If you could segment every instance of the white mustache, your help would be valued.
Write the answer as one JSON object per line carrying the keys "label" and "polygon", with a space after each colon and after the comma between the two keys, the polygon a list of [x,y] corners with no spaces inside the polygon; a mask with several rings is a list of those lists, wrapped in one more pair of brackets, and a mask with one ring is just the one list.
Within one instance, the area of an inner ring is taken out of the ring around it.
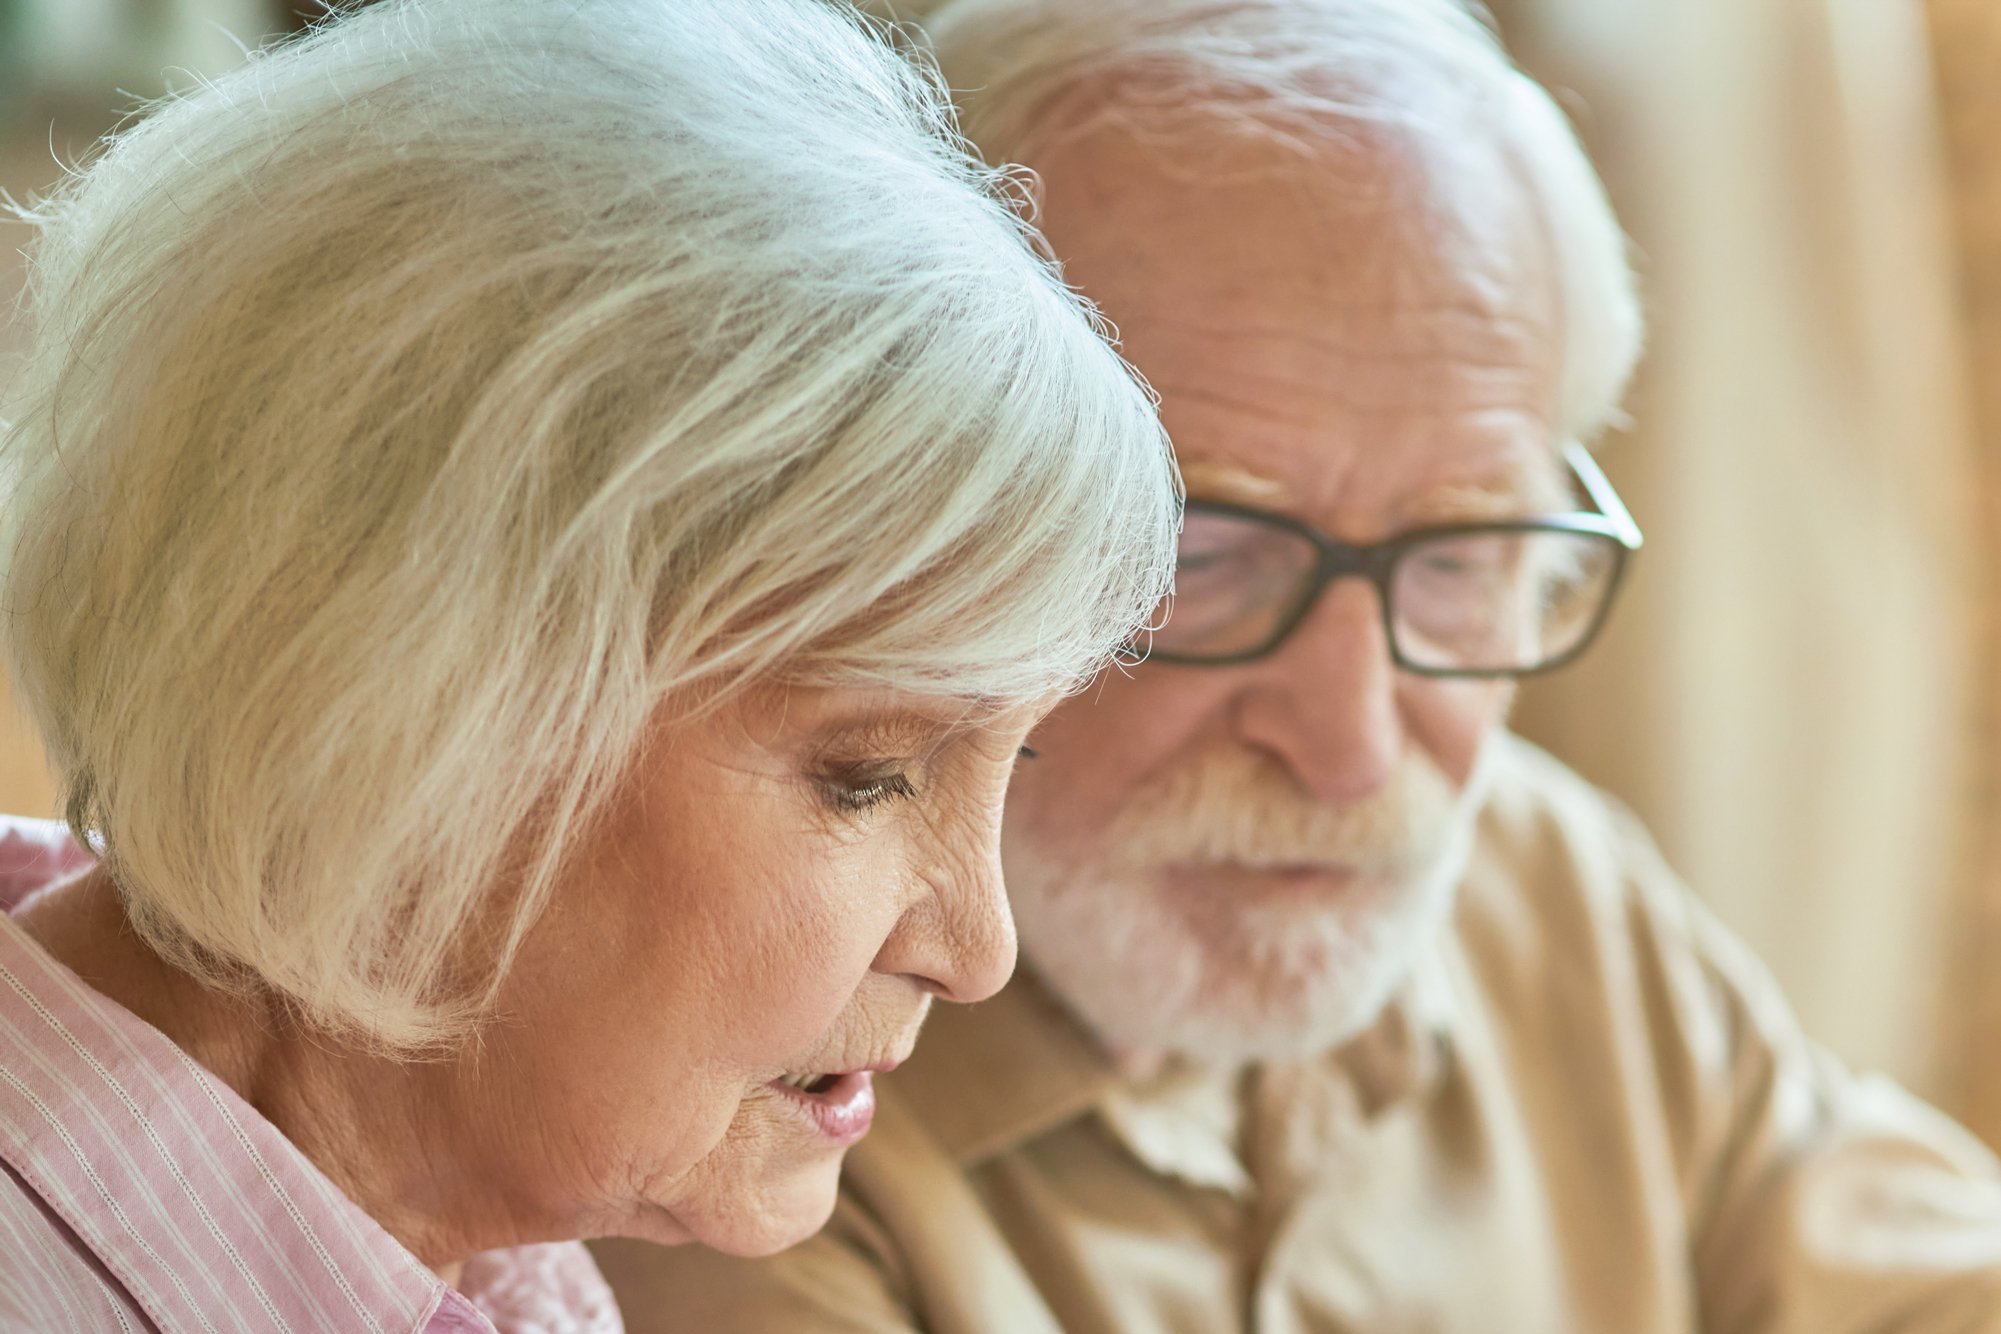
{"label": "white mustache", "polygon": [[1121,863],[1134,867],[1228,862],[1253,868],[1334,864],[1371,877],[1405,877],[1427,868],[1449,836],[1457,803],[1452,785],[1432,761],[1418,753],[1405,758],[1382,787],[1361,801],[1332,806],[1314,800],[1273,760],[1235,748],[1218,750],[1177,767],[1132,794],[1106,843]]}

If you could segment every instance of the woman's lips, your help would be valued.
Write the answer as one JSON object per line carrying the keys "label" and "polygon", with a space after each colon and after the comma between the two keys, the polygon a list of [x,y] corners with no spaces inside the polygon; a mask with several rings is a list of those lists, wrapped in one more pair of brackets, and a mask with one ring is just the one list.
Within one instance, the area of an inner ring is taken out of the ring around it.
{"label": "woman's lips", "polygon": [[876,1112],[871,1071],[857,1071],[834,1076],[817,1092],[808,1092],[782,1080],[773,1080],[769,1086],[800,1111],[806,1120],[830,1143],[842,1147],[854,1144],[866,1135]]}

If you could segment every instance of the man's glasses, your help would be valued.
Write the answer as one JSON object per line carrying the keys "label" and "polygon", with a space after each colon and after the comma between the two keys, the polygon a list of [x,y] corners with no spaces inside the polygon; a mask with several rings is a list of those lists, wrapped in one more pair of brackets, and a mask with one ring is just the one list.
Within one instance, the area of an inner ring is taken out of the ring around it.
{"label": "man's glasses", "polygon": [[1283,515],[1217,502],[1189,501],[1179,552],[1174,592],[1164,621],[1152,634],[1150,659],[1172,663],[1217,665],[1247,662],[1273,653],[1303,621],[1329,585],[1345,577],[1364,577],[1376,588],[1394,663],[1406,672],[1437,677],[1515,677],[1558,668],[1582,653],[1604,623],[1630,554],[1642,546],[1641,531],[1584,447],[1570,442],[1563,451],[1574,481],[1595,510],[1510,521],[1462,523],[1419,528],[1370,546],[1348,546]]}

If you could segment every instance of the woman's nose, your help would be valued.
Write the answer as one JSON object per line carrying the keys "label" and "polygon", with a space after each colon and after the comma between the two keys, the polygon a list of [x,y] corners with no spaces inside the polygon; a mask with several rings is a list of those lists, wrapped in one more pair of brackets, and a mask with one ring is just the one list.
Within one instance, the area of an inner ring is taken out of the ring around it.
{"label": "woman's nose", "polygon": [[903,914],[875,960],[876,971],[906,976],[944,1000],[967,1004],[985,999],[999,991],[1013,973],[1017,950],[1015,929],[1005,892],[996,837],[988,850],[973,864],[922,877],[930,890]]}

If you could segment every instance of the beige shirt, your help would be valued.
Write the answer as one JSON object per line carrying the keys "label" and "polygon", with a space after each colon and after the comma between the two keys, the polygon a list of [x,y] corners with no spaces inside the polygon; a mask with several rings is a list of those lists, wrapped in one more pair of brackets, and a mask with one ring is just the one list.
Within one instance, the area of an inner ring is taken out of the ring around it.
{"label": "beige shirt", "polygon": [[985,1005],[937,1014],[909,1065],[883,1081],[877,1128],[850,1156],[835,1217],[821,1236],[780,1256],[755,1262],[619,1242],[598,1250],[634,1331],[932,1331],[937,1334],[1139,1331],[1595,1331],[1605,1334],[2001,1330],[2001,1168],[1968,1133],[1882,1079],[1853,1076],[1803,1039],[1768,977],[1681,888],[1629,816],[1546,756],[1516,742],[1505,749],[1452,930],[1371,1033],[1325,1059],[1234,1074],[1177,1069],[1144,1086],[1122,1085],[1089,1041],[1027,976]]}

